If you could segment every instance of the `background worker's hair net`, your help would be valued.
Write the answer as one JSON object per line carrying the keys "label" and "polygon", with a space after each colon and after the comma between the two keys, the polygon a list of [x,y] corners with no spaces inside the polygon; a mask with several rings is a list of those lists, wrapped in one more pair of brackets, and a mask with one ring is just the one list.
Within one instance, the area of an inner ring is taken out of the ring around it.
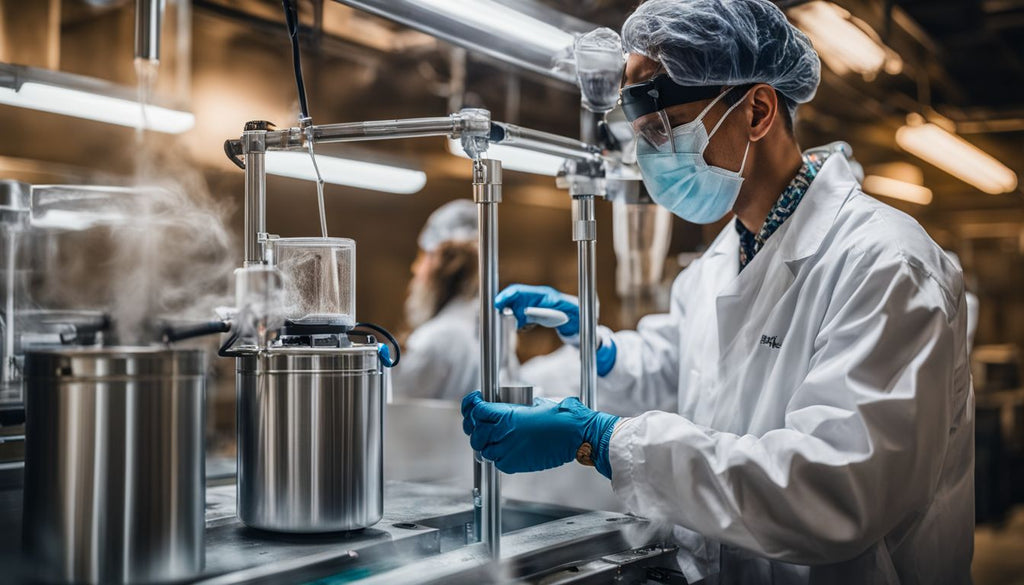
{"label": "background worker's hair net", "polygon": [[427,252],[435,251],[442,243],[449,241],[475,241],[477,237],[477,206],[469,200],[461,199],[444,204],[432,213],[418,236],[418,244],[421,249]]}
{"label": "background worker's hair net", "polygon": [[794,116],[796,104],[809,102],[814,96],[820,80],[820,60],[807,36],[790,24],[783,12],[768,0],[649,0],[639,6],[623,25],[622,32],[624,48],[629,52],[643,55],[661,63],[672,81],[685,86],[736,86],[765,82],[791,101],[790,117]]}

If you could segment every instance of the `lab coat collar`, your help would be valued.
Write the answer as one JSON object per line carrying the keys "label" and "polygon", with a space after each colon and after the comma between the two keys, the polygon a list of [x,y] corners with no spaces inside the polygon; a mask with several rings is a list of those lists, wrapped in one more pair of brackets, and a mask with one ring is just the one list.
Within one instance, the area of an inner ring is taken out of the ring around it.
{"label": "lab coat collar", "polygon": [[[779,252],[786,263],[804,259],[816,253],[833,224],[840,210],[858,183],[845,157],[839,154],[829,157],[810,186],[794,213],[773,236],[781,238]],[[731,219],[709,248],[707,256],[730,255],[738,257],[739,238]]]}
{"label": "lab coat collar", "polygon": [[789,225],[780,242],[779,253],[782,259],[795,273],[796,263],[817,253],[834,224],[839,212],[851,195],[860,186],[845,156],[837,153],[830,156],[811,185],[794,213],[787,222]]}

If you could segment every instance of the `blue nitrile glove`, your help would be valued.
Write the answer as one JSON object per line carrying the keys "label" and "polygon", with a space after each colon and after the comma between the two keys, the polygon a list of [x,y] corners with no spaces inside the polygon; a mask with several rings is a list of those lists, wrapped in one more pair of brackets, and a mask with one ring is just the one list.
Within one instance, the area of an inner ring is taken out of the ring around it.
{"label": "blue nitrile glove", "polygon": [[529,324],[525,312],[526,308],[537,307],[557,310],[567,314],[568,322],[556,328],[557,333],[565,337],[571,337],[579,334],[579,310],[578,301],[573,297],[560,292],[551,287],[514,284],[502,290],[495,298],[495,307],[500,311],[506,308],[510,308],[516,316],[518,328],[522,328]]}
{"label": "blue nitrile glove", "polygon": [[600,338],[600,343],[596,352],[597,375],[601,377],[606,376],[611,370],[615,363],[617,355],[617,347],[614,341],[610,335],[602,335]]}
{"label": "blue nitrile glove", "polygon": [[559,403],[538,397],[532,406],[484,402],[479,390],[467,395],[462,401],[463,427],[470,440],[473,449],[481,452],[484,458],[493,461],[501,472],[510,473],[537,471],[553,468],[574,460],[578,449],[584,442],[592,446],[591,457],[598,471],[610,480],[609,445],[613,429],[620,417],[587,409],[577,398],[567,398]]}

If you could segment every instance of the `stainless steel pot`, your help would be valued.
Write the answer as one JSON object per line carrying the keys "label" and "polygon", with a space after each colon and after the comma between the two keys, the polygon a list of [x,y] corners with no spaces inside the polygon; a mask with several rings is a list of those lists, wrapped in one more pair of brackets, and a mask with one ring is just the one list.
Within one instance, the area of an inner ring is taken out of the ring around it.
{"label": "stainless steel pot", "polygon": [[359,344],[346,348],[283,347],[237,358],[238,494],[238,516],[246,525],[272,531],[310,533],[361,529],[377,523],[383,515],[383,372],[375,344]]}
{"label": "stainless steel pot", "polygon": [[204,560],[204,487],[205,361],[203,351],[141,348],[80,348],[31,351],[25,357],[27,423],[24,501],[24,548],[43,580],[82,583],[146,583],[185,579],[200,573]]}

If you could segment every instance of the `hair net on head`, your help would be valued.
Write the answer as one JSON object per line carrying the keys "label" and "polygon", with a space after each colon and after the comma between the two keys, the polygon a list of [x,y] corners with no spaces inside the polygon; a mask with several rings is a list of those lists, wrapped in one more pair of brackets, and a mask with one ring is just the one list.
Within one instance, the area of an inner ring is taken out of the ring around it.
{"label": "hair net on head", "polygon": [[755,83],[766,83],[797,104],[809,102],[814,96],[820,80],[820,61],[807,36],[790,24],[782,11],[768,0],[649,0],[639,6],[623,25],[622,33],[624,46],[628,52],[640,54],[662,63],[671,80],[683,86],[734,86]]}
{"label": "hair net on head", "polygon": [[421,249],[428,252],[434,251],[443,243],[449,241],[468,241],[477,239],[477,206],[470,201],[462,199],[449,202],[436,209],[430,216],[420,233],[418,239],[418,244]]}

